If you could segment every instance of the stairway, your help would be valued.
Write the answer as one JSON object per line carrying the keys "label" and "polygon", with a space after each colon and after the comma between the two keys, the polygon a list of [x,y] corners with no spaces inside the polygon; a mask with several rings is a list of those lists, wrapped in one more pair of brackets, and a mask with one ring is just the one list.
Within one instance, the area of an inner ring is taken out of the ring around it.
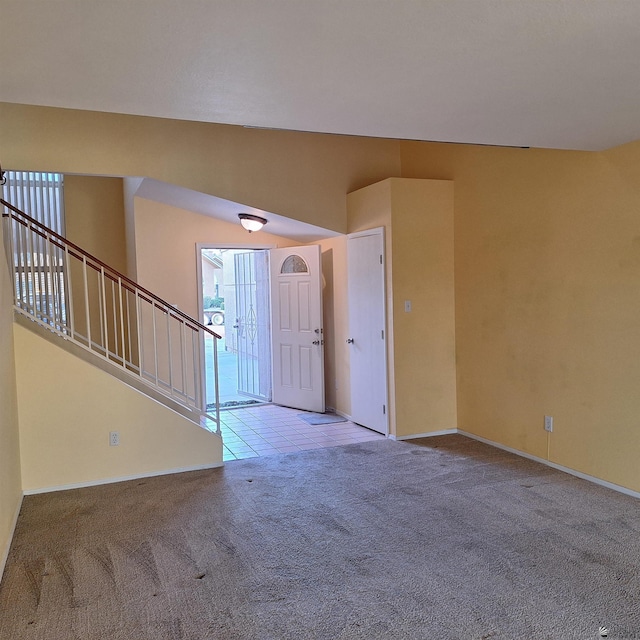
{"label": "stairway", "polygon": [[[99,368],[206,429],[220,434],[217,349],[213,348],[214,362],[212,370],[205,371],[203,351],[205,334],[220,340],[216,333],[101,261],[0,197],[5,247],[13,283],[15,320],[22,326]],[[207,410],[206,375],[214,381],[215,400]]]}

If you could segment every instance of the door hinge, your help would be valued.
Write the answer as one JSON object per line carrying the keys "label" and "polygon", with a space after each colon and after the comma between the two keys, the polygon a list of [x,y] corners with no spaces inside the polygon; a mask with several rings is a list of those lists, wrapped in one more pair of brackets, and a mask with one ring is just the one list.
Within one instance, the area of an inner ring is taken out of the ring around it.
{"label": "door hinge", "polygon": [[383,405],[383,415],[386,414],[386,405]]}
{"label": "door hinge", "polygon": [[380,261],[381,266],[383,263],[383,257],[381,253],[379,257]]}
{"label": "door hinge", "polygon": [[381,339],[384,340],[384,330],[381,330]]}

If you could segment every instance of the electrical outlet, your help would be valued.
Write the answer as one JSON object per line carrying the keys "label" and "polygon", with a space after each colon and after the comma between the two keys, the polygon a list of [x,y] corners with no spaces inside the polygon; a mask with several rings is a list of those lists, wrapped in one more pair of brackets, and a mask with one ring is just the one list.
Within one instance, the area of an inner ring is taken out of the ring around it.
{"label": "electrical outlet", "polygon": [[404,310],[406,313],[410,313],[412,310],[412,305],[411,300],[405,300],[404,303]]}
{"label": "electrical outlet", "polygon": [[549,432],[553,432],[553,417],[551,416],[545,416],[544,419],[544,427],[545,431]]}
{"label": "electrical outlet", "polygon": [[111,431],[109,435],[109,445],[112,446],[117,446],[121,443],[120,442],[119,432],[115,431]]}

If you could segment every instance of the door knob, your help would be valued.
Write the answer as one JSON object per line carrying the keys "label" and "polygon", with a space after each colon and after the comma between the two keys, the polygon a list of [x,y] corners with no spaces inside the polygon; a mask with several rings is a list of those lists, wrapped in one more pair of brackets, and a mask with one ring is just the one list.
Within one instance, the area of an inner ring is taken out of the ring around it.
{"label": "door knob", "polygon": [[320,340],[314,340],[312,343],[312,344],[317,345],[321,344],[320,343]]}
{"label": "door knob", "polygon": [[350,338],[345,341],[349,344],[350,344],[354,343],[354,339]]}

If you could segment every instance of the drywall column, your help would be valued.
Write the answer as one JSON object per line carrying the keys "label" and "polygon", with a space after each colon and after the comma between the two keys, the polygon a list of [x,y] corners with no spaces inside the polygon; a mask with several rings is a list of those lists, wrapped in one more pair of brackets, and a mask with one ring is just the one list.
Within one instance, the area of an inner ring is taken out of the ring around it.
{"label": "drywall column", "polygon": [[144,178],[132,177],[125,177],[123,181],[125,228],[126,256],[126,261],[127,269],[125,273],[129,278],[137,282],[136,251],[135,222],[135,194],[142,182]]}
{"label": "drywall column", "polygon": [[[453,185],[452,181],[391,178],[348,194],[348,229],[350,233],[383,226],[385,231],[387,276],[387,353],[388,357],[390,434],[399,438],[457,428],[455,356],[455,327],[453,205]],[[405,300],[411,303],[411,311],[405,311]]]}
{"label": "drywall column", "polygon": [[452,181],[392,178],[391,183],[391,198],[393,278],[392,308],[394,337],[396,436],[402,437],[457,428],[456,389],[454,265],[454,189]]}
{"label": "drywall column", "polygon": [[121,273],[126,273],[127,266],[123,180],[118,178],[96,176],[64,175],[65,222],[65,234],[68,239]]}
{"label": "drywall column", "polygon": [[[123,179],[95,176],[64,175],[65,237],[89,253],[121,273],[125,273],[127,266],[123,193]],[[86,320],[84,312],[85,294],[81,262],[72,259],[68,261],[67,268],[72,283],[71,294],[73,301],[75,330],[87,336]],[[88,300],[91,308],[97,310],[101,302],[101,291],[96,272],[88,269]],[[106,301],[108,318],[113,317],[114,311],[109,280],[106,284],[107,297]],[[102,331],[98,313],[93,315],[91,330],[93,337]],[[114,346],[119,339],[111,323],[108,333],[109,343],[113,352],[117,350]]]}

